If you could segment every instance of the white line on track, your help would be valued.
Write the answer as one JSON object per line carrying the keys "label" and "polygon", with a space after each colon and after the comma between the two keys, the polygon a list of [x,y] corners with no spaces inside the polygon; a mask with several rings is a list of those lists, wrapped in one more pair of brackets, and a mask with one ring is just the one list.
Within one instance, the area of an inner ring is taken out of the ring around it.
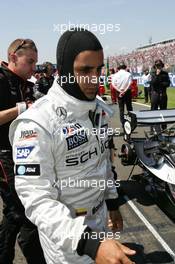
{"label": "white line on track", "polygon": [[148,105],[141,103],[135,102],[131,102],[134,104],[139,105],[150,108],[150,105]]}
{"label": "white line on track", "polygon": [[169,253],[172,258],[173,258],[175,264],[175,252],[173,252],[173,251],[165,241],[158,233],[145,217],[139,210],[132,201],[129,200],[128,196],[125,195],[124,197],[127,202],[132,209],[133,209],[136,214],[146,226],[148,229],[156,239],[162,246],[166,251],[167,252]]}

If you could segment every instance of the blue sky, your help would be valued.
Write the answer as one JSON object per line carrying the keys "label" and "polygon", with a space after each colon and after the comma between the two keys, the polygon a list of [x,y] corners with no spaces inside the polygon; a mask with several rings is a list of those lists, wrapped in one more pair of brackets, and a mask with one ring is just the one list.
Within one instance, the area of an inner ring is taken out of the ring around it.
{"label": "blue sky", "polygon": [[8,0],[0,2],[0,59],[7,60],[6,52],[9,45],[13,40],[20,37],[25,38],[30,38],[34,40],[39,50],[39,64],[47,60],[55,63],[56,48],[58,40],[61,34],[60,29],[64,23],[68,28],[70,23],[74,25],[86,24],[99,38],[104,48],[105,56],[116,54],[125,53],[134,49],[142,45],[148,44],[149,38],[152,37],[152,41],[155,42],[175,38],[175,0],[169,0],[165,1],[159,0],[131,0],[71,0],[50,0],[45,1],[29,0],[30,1],[18,0],[12,1]]}

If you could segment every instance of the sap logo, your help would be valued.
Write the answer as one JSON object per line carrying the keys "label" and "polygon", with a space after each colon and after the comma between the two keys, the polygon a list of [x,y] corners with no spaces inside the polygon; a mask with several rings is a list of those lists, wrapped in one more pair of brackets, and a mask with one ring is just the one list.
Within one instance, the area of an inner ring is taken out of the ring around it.
{"label": "sap logo", "polygon": [[37,132],[36,132],[33,130],[24,130],[26,131],[21,131],[21,135],[20,138],[21,140],[26,139],[36,138],[37,136]]}
{"label": "sap logo", "polygon": [[20,175],[33,176],[39,176],[40,174],[40,165],[38,164],[19,164],[21,165],[16,165],[15,172],[16,170],[16,175]]}
{"label": "sap logo", "polygon": [[89,151],[84,153],[81,155],[76,157],[68,158],[66,160],[66,166],[74,166],[85,163],[86,162],[91,159],[95,156],[98,156],[97,148],[95,147],[93,151]]}
{"label": "sap logo", "polygon": [[20,159],[26,159],[30,154],[34,148],[34,146],[30,146],[26,147],[23,147],[17,148],[17,157],[15,158]]}
{"label": "sap logo", "polygon": [[88,139],[86,134],[84,130],[82,130],[80,134],[78,133],[79,134],[75,134],[67,138],[66,138],[68,150],[71,150],[89,141],[88,140]]}

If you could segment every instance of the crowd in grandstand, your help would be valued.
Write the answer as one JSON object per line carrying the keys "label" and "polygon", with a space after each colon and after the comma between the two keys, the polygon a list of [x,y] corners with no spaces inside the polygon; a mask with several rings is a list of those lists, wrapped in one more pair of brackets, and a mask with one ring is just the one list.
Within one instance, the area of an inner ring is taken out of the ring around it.
{"label": "crowd in grandstand", "polygon": [[165,63],[167,68],[172,65],[175,65],[175,40],[171,40],[173,41],[167,41],[156,44],[149,45],[135,50],[130,53],[116,56],[111,56],[110,59],[110,63],[111,67],[115,67],[122,62],[123,62],[127,65],[131,72],[138,73],[142,72],[144,68],[149,68],[153,65],[155,60],[160,59]]}

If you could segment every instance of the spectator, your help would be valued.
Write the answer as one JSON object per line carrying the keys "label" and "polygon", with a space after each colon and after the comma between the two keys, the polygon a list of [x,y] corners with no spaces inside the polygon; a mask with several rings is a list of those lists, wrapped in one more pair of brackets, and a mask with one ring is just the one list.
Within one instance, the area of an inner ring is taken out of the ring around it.
{"label": "spectator", "polygon": [[143,76],[142,77],[144,88],[144,94],[145,102],[143,103],[148,103],[148,96],[150,101],[151,101],[151,93],[150,88],[151,76],[149,72],[149,69],[145,69],[144,72]]}
{"label": "spectator", "polygon": [[147,47],[133,51],[130,53],[124,55],[112,56],[110,58],[110,65],[111,67],[115,67],[121,63],[122,62],[123,62],[127,65],[131,72],[137,73],[142,72],[143,67],[144,68],[148,68],[150,69],[153,64],[155,60],[160,59],[169,65],[175,65],[175,41],[170,41],[172,42],[168,42],[152,45],[154,46]]}
{"label": "spectator", "polygon": [[115,71],[113,67],[112,69],[110,69],[109,83],[110,83],[111,98],[112,103],[115,104],[117,103],[117,96],[115,87],[112,85],[112,80],[113,76],[115,73]]}

